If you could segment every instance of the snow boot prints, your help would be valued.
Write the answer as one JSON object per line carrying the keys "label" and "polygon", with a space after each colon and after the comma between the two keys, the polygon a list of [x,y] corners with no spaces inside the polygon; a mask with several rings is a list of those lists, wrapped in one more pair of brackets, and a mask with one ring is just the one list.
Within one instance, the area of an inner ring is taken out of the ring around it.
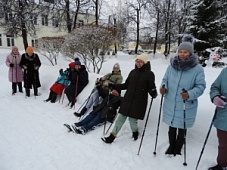
{"label": "snow boot prints", "polygon": [[227,170],[227,167],[221,167],[221,166],[217,164],[217,165],[214,166],[209,168],[208,170]]}
{"label": "snow boot prints", "polygon": [[76,112],[72,113],[77,117],[80,117],[86,113],[87,109],[86,107],[82,107],[84,108],[80,111],[80,113]]}
{"label": "snow boot prints", "polygon": [[105,143],[110,144],[113,142],[116,137],[116,135],[115,137],[112,133],[107,137],[101,138]]}

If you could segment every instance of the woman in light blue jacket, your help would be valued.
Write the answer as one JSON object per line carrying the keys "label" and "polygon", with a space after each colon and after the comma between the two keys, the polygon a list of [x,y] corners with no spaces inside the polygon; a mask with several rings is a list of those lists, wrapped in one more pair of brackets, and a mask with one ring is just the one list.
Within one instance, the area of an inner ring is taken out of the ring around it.
{"label": "woman in light blue jacket", "polygon": [[[204,71],[202,67],[198,63],[198,57],[194,54],[194,50],[192,42],[188,37],[185,37],[183,42],[179,45],[178,50],[178,55],[170,59],[170,63],[163,78],[160,90],[160,94],[164,95],[163,116],[163,120],[169,127],[169,133],[168,131],[169,139],[169,147],[165,153],[171,155],[181,155],[181,149],[184,143],[184,135],[186,135],[186,129],[192,127],[195,121],[197,111],[198,103],[197,98],[202,95],[206,86],[205,79]],[[185,105],[185,111],[184,108],[184,103]]]}
{"label": "woman in light blue jacket", "polygon": [[213,123],[217,130],[217,135],[219,144],[218,148],[217,165],[213,167],[209,168],[209,170],[220,170],[227,169],[227,108],[226,104],[227,92],[227,82],[226,84],[227,76],[227,68],[224,68],[216,79],[211,86],[210,93],[210,98],[213,103],[217,106],[216,108],[215,117]]}

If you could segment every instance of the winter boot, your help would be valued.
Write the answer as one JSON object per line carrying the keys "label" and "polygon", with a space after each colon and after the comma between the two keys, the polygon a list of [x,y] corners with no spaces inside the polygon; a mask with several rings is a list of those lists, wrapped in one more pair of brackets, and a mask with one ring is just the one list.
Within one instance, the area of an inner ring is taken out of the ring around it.
{"label": "winter boot", "polygon": [[76,112],[72,113],[77,117],[80,117],[86,113],[87,109],[86,107],[82,107],[84,108],[80,111],[80,113]]}
{"label": "winter boot", "polygon": [[53,93],[53,91],[50,91],[49,96],[45,101],[45,102],[49,102],[51,100]]}
{"label": "winter boot", "polygon": [[17,87],[16,86],[17,84],[16,83],[12,83],[12,94],[14,95],[17,91]]}
{"label": "winter boot", "polygon": [[174,156],[179,155],[181,155],[181,150],[184,144],[184,137],[179,137],[179,135],[176,141],[176,145],[174,151]]}
{"label": "winter boot", "polygon": [[51,101],[51,103],[55,103],[55,102],[57,98],[57,94],[54,92],[52,92]]}
{"label": "winter boot", "polygon": [[26,96],[29,97],[30,97],[30,89],[26,89]]}
{"label": "winter boot", "polygon": [[209,168],[208,170],[223,170],[227,169],[227,168],[224,168],[217,164],[217,165],[214,166]]}
{"label": "winter boot", "polygon": [[34,88],[34,96],[38,96],[38,89],[36,88]]}
{"label": "winter boot", "polygon": [[105,143],[110,144],[113,142],[116,137],[116,135],[115,137],[112,133],[107,137],[101,138]]}
{"label": "winter boot", "polygon": [[172,155],[174,154],[175,145],[176,141],[176,130],[175,132],[173,131],[174,132],[169,131],[168,133],[169,139],[169,146],[165,153],[165,154]]}
{"label": "winter boot", "polygon": [[23,93],[22,86],[22,82],[19,82],[18,84],[18,88],[20,93]]}
{"label": "winter boot", "polygon": [[138,135],[139,135],[138,131],[132,133],[132,136],[136,142],[137,138],[138,140]]}

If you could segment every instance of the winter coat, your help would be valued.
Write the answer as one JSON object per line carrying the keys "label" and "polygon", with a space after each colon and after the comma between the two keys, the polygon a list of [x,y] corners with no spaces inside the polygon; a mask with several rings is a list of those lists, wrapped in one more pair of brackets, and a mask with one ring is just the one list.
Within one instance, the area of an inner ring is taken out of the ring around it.
{"label": "winter coat", "polygon": [[[169,65],[163,78],[161,85],[162,86],[164,85],[167,91],[164,97],[163,112],[163,121],[168,125],[172,127],[184,129],[184,121],[185,121],[186,128],[192,127],[195,121],[196,114],[197,112],[198,102],[197,98],[202,95],[205,89],[206,85],[204,71],[201,65],[198,64],[198,57],[193,54],[184,61],[180,60],[176,55],[171,61],[171,65]],[[188,92],[189,96],[188,100],[185,101],[185,105],[186,109],[185,110],[186,116],[184,120],[183,100],[181,94],[183,88]]]}
{"label": "winter coat", "polygon": [[112,70],[112,73],[109,73],[104,76],[106,79],[107,80],[115,84],[121,84],[123,80],[123,78],[121,74],[121,71],[117,72],[119,73],[114,73]]}
{"label": "winter coat", "polygon": [[51,90],[57,94],[57,95],[61,95],[65,87],[69,85],[70,81],[68,79],[68,75],[69,71],[67,70],[66,70],[63,72],[64,71],[60,72],[60,75],[56,81],[50,88],[50,90]]}
{"label": "winter coat", "polygon": [[37,70],[36,71],[35,67],[40,67],[41,65],[41,63],[38,54],[34,53],[32,54],[34,55],[30,56],[26,53],[25,52],[22,56],[22,58],[20,64],[20,65],[23,69],[25,65],[27,68],[28,69],[24,69],[24,87],[27,88],[32,88],[32,86],[33,84],[34,88],[42,87],[41,86],[39,78],[39,69]]}
{"label": "winter coat", "polygon": [[151,96],[152,95],[154,88],[156,91],[155,80],[155,76],[153,72],[151,70],[150,62],[149,62],[145,64],[140,68],[135,67],[129,74],[124,84],[116,84],[114,88],[117,90],[126,90],[126,92],[121,102],[121,107],[120,105],[119,113],[132,118],[139,119],[143,120],[144,118],[147,106],[148,92]]}
{"label": "winter coat", "polygon": [[66,87],[65,91],[66,95],[70,97],[72,99],[73,99],[80,94],[80,93],[88,83],[89,82],[88,77],[88,71],[87,73],[86,69],[84,65],[81,65],[81,67],[78,72],[76,69],[72,68],[71,68],[69,73],[68,80],[70,81],[70,85]]}
{"label": "winter coat", "polygon": [[[217,78],[212,84],[210,90],[210,98],[212,102],[214,100],[212,99],[216,96],[225,96],[227,99],[227,82],[226,84],[227,76],[227,68],[224,68],[221,72]],[[217,107],[216,110],[216,116],[214,120],[214,126],[218,129],[223,131],[227,131],[227,106],[226,104],[224,108],[221,108]]]}
{"label": "winter coat", "polygon": [[[11,54],[9,54],[6,58],[5,64],[6,62],[6,64],[9,68],[8,74],[8,78],[10,82],[22,82],[23,80],[23,73],[22,69],[19,64],[20,64],[21,59],[21,55],[20,54],[18,55],[13,56],[12,52]],[[14,67],[10,67],[10,64],[14,64]]]}

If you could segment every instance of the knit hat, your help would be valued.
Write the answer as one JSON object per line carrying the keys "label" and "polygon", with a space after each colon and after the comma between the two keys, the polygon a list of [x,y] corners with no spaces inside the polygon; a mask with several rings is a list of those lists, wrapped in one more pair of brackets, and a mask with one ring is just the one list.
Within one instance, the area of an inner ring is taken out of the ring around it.
{"label": "knit hat", "polygon": [[137,55],[136,60],[141,60],[146,64],[148,60],[148,56],[145,54],[139,54],[141,55]]}
{"label": "knit hat", "polygon": [[191,54],[195,53],[194,52],[193,37],[190,35],[185,35],[182,39],[182,43],[179,45],[178,50],[178,51],[182,50],[186,50],[187,51]]}
{"label": "knit hat", "polygon": [[81,63],[79,59],[80,58],[75,58],[75,65],[81,65]]}
{"label": "knit hat", "polygon": [[34,52],[34,50],[32,46],[28,46],[26,50],[26,53],[31,54],[35,53]]}
{"label": "knit hat", "polygon": [[120,67],[119,63],[115,63],[113,67],[113,69],[116,68],[120,69]]}

